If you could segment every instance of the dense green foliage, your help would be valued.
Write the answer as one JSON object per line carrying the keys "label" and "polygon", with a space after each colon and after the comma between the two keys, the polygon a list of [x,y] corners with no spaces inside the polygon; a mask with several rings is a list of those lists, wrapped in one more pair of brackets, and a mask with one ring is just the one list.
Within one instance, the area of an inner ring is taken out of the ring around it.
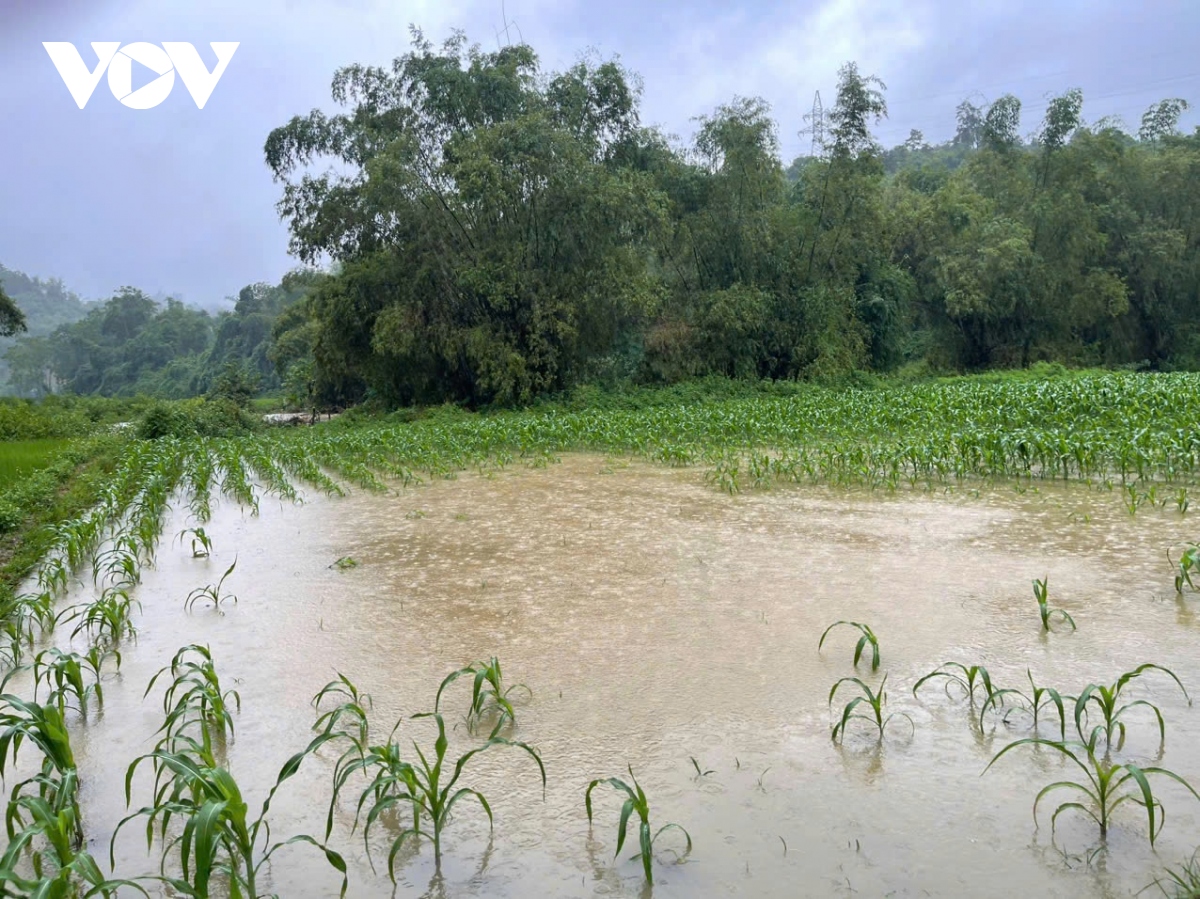
{"label": "dense green foliage", "polygon": [[884,150],[871,131],[887,114],[886,85],[849,62],[839,71],[837,99],[814,132],[811,154],[783,165],[777,125],[765,100],[739,97],[701,117],[687,146],[640,122],[640,82],[615,62],[586,57],[563,72],[545,72],[527,44],[485,52],[458,34],[438,48],[415,31],[411,50],[387,67],[348,66],[335,73],[331,93],[341,112],[299,115],[267,136],[265,159],[284,194],[277,208],[290,227],[290,249],[309,269],[241,289],[232,310],[215,316],[170,299],[160,304],[130,286],[100,304],[83,305],[59,285],[0,269],[6,289],[31,327],[6,353],[13,387],[25,396],[53,392],[174,398],[219,394],[241,403],[266,390],[299,409],[423,404],[520,405],[587,385],[663,385],[704,377],[836,381],[858,372],[924,374],[1022,367],[1044,360],[1078,367],[1200,369],[1200,133],[1181,135],[1177,126],[1187,102],[1169,98],[1149,108],[1134,136],[1113,120],[1086,123],[1083,94],[1073,88],[1052,99],[1028,140],[1016,97],[959,105],[954,137],[932,146],[916,130],[902,145]]}
{"label": "dense green foliage", "polygon": [[0,285],[0,336],[9,337],[17,333],[27,330],[27,322],[24,314],[17,304],[5,293],[2,285]]}
{"label": "dense green foliage", "polygon": [[[303,272],[286,277],[282,285],[253,284],[241,289],[232,310],[214,315],[170,298],[161,304],[136,288],[126,287],[101,304],[79,305],[81,316],[20,338],[6,353],[11,388],[24,395],[37,396],[63,391],[79,395],[126,396],[144,395],[165,398],[182,398],[203,395],[224,396],[243,404],[263,390],[277,390],[282,384],[272,354],[272,332],[280,315],[305,293],[307,281]],[[62,288],[53,281],[38,295],[29,295],[26,306],[46,318]]]}
{"label": "dense green foliage", "polygon": [[[1149,109],[1136,138],[1109,121],[1086,125],[1078,90],[1053,99],[1031,142],[1021,140],[1020,102],[1008,95],[985,107],[961,104],[954,139],[932,148],[918,134],[886,153],[870,132],[887,113],[883,83],[846,64],[815,155],[782,167],[776,124],[763,100],[738,98],[702,118],[691,146],[681,147],[640,124],[637,81],[615,63],[586,60],[561,73],[545,74],[528,45],[486,53],[457,36],[438,49],[417,32],[412,50],[388,68],[349,66],[334,75],[333,98],[346,112],[296,117],[268,137],[265,158],[284,188],[279,210],[291,226],[291,250],[306,263],[329,257],[336,264],[285,329],[314,354],[308,384],[323,401],[515,403],[584,383],[673,382],[708,374],[771,379],[822,378],[915,365],[953,371],[1028,365],[1041,359],[1083,365],[1191,368],[1200,364],[1199,137],[1176,134],[1183,101],[1167,100]],[[313,168],[319,161],[335,161],[343,176]]]}
{"label": "dense green foliage", "polygon": [[[7,268],[0,263],[0,387],[10,380],[8,355],[18,343],[14,335],[38,337],[47,335],[60,325],[76,321],[85,314],[86,308],[78,296],[66,290],[60,280],[44,281]],[[17,350],[16,361],[20,360],[22,352]],[[17,385],[9,385],[10,391]]]}

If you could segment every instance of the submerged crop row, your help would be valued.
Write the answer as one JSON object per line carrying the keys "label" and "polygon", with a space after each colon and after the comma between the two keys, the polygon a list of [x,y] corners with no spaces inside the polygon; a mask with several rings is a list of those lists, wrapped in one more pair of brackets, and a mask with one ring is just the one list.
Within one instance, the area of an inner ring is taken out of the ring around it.
{"label": "submerged crop row", "polygon": [[[2,601],[0,611],[0,668],[5,686],[14,670],[31,672],[33,699],[6,694],[0,704],[0,775],[26,743],[43,755],[39,772],[15,785],[8,800],[8,848],[0,862],[0,884],[6,895],[108,894],[141,885],[107,879],[87,850],[69,729],[105,700],[101,681],[137,633],[137,590],[143,567],[153,564],[171,508],[186,509],[189,526],[171,537],[198,558],[214,551],[206,526],[216,499],[223,496],[255,514],[264,494],[298,502],[301,486],[340,495],[344,483],[375,491],[517,463],[540,465],[571,449],[630,454],[672,465],[707,464],[710,479],[724,489],[806,481],[894,488],[977,478],[1071,478],[1121,486],[1131,505],[1162,505],[1177,492],[1179,512],[1187,512],[1187,491],[1200,477],[1200,375],[1111,375],[1024,383],[967,382],[875,391],[825,392],[627,410],[549,411],[480,416],[437,416],[417,422],[380,422],[224,438],[129,442],[96,508],[56,527],[29,592]],[[221,748],[232,733],[240,696],[222,686],[207,648],[190,645],[159,674],[167,685],[160,744],[130,768],[130,784],[143,761],[154,775],[153,802],[137,813],[164,848],[160,877],[186,895],[207,896],[213,878],[257,896],[261,868],[278,845],[268,836],[269,797],[258,818],[250,819],[234,776],[222,765]],[[492,816],[485,796],[457,785],[465,763],[483,749],[509,746],[531,755],[546,778],[537,750],[500,734],[517,726],[513,699],[526,691],[505,682],[495,658],[449,674],[426,717],[439,731],[431,748],[371,738],[365,699],[347,679],[333,683],[318,697],[343,700],[320,717],[314,743],[286,763],[275,787],[291,777],[308,754],[335,739],[347,747],[335,767],[331,810],[352,776],[368,777],[355,809],[364,815],[364,835],[383,812],[403,805],[413,822],[392,845],[389,870],[406,840],[431,840],[437,857],[451,808],[466,798]],[[1089,685],[1075,697],[1031,683],[1031,696],[993,687],[985,669],[948,662],[916,685],[939,680],[985,698],[977,719],[1026,711],[1034,721],[1030,738],[1068,754],[1091,779],[1074,785],[1105,834],[1110,810],[1127,801],[1146,808],[1152,841],[1163,820],[1144,775],[1175,777],[1171,772],[1110,761],[1124,739],[1123,712],[1147,702],[1120,703],[1118,694],[1143,668],[1108,686]],[[586,789],[589,820],[593,788],[606,784],[625,797],[619,821],[618,852],[635,813],[647,880],[655,841],[647,797],[630,771],[630,781],[600,778]],[[455,762],[447,758],[441,696],[458,677],[472,683],[467,722],[484,742]],[[867,720],[883,735],[889,719],[884,686],[844,677],[833,687],[858,687],[833,729],[842,741],[852,721]],[[871,648],[871,670],[880,667],[880,641],[867,624],[838,622],[859,632],[854,664]],[[225,589],[222,581],[191,591],[180,610],[237,599]],[[1056,620],[1075,626],[1069,614],[1049,607],[1046,581],[1034,583],[1043,632]],[[1177,563],[1176,589],[1194,589],[1197,566],[1189,548]],[[1060,741],[1039,740],[1038,715],[1057,710]],[[316,846],[344,877],[345,860],[319,839],[295,837]],[[1066,743],[1066,704],[1074,703],[1078,743]],[[171,819],[183,824],[182,837],[167,829]],[[83,598],[63,609],[68,593]],[[68,626],[63,646],[51,643]]]}
{"label": "submerged crop row", "polygon": [[[1186,488],[1200,477],[1200,430],[1194,426],[1200,403],[1200,376],[1192,374],[1146,375],[1110,374],[1048,381],[992,384],[976,381],[868,391],[811,391],[791,396],[731,400],[639,409],[529,412],[323,429],[316,433],[288,434],[269,442],[283,454],[307,453],[356,484],[376,486],[375,473],[412,481],[520,459],[539,461],[559,452],[582,450],[633,454],[671,465],[709,464],[716,483],[732,492],[746,486],[763,486],[775,480],[892,487],[975,477],[1083,478],[1134,486],[1134,503],[1172,501],[1186,511]],[[1168,494],[1166,484],[1183,488]]]}

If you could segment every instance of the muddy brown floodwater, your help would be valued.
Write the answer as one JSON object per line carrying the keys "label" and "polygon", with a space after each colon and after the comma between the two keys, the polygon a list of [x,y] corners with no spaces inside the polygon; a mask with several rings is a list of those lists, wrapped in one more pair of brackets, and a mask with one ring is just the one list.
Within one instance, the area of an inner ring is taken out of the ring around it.
{"label": "muddy brown floodwater", "polygon": [[[312,695],[340,670],[375,697],[375,733],[383,736],[397,717],[431,709],[441,677],[475,658],[500,657],[508,678],[531,686],[515,735],[540,749],[549,777],[544,799],[533,761],[515,749],[488,752],[467,768],[463,783],[483,790],[496,813],[492,840],[479,807],[463,805],[446,832],[442,880],[435,881],[431,846],[403,856],[395,889],[386,876],[386,831],[373,831],[374,874],[346,802],[331,841],[351,863],[349,896],[646,896],[633,838],[613,861],[620,798],[612,791],[597,793],[595,832],[589,833],[582,796],[589,779],[635,772],[650,797],[653,822],[684,824],[696,844],[685,864],[671,864],[676,835],[663,835],[653,892],[655,896],[1130,897],[1200,845],[1200,803],[1176,785],[1162,787],[1167,826],[1153,852],[1141,809],[1125,806],[1101,854],[1094,825],[1068,813],[1052,842],[1047,808],[1036,830],[1030,808],[1038,788],[1071,772],[1047,751],[1016,750],[981,777],[992,754],[1029,731],[1024,722],[973,729],[965,704],[934,688],[913,699],[914,680],[946,660],[985,664],[999,686],[1025,686],[1025,672],[1069,692],[1151,660],[1169,667],[1200,694],[1200,601],[1175,598],[1166,550],[1196,536],[1194,518],[1156,509],[1130,517],[1116,494],[1047,484],[1019,495],[1009,483],[971,492],[887,494],[800,488],[728,497],[705,485],[697,469],[676,470],[588,455],[567,455],[560,464],[339,499],[310,494],[302,507],[265,499],[257,519],[224,500],[212,519],[215,557],[197,561],[169,537],[188,525],[178,513],[168,524],[156,568],[144,574],[139,639],[106,685],[106,707],[76,732],[88,835],[101,857],[124,810],[123,775],[130,759],[151,749],[162,715],[160,689],[142,700],[147,681],[184,643],[210,643],[220,672],[243,698],[228,763],[256,809],[285,759],[311,739]],[[854,635],[835,632],[819,655],[821,630],[842,617],[871,624],[880,638],[892,710],[911,715],[878,747],[867,730],[854,730],[841,748],[830,740],[829,688],[850,673]],[[334,752],[322,752],[279,792],[270,818],[274,836],[323,832]],[[1169,727],[1162,764],[1200,785],[1200,708],[1190,708],[1165,678],[1145,677],[1137,688],[1162,706]],[[335,896],[339,879],[314,849],[281,850],[270,867],[270,888],[286,898]],[[227,584],[240,599],[220,613],[182,607],[190,589],[217,579],[237,553],[238,568]],[[1041,634],[1030,580],[1048,575],[1052,601],[1074,615],[1079,631]],[[153,872],[157,863],[136,823],[117,840],[117,871],[124,876]],[[1126,752],[1143,763],[1158,757],[1153,717],[1134,717]],[[447,692],[451,722],[466,708],[470,687],[462,681]],[[406,721],[399,735],[429,743],[429,727]],[[452,754],[474,743],[460,726],[452,736]],[[348,571],[329,567],[347,555],[360,563]],[[149,783],[140,781],[134,806],[148,799]],[[711,773],[697,777],[689,756]]]}

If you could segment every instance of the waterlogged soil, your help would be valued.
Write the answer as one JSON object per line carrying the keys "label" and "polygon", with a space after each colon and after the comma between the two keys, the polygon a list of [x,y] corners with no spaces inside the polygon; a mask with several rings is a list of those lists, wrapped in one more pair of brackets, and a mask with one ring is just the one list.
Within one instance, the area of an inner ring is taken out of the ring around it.
{"label": "waterlogged soil", "polygon": [[[984,664],[999,686],[1027,687],[1026,672],[1069,693],[1150,660],[1169,667],[1200,695],[1200,599],[1177,600],[1166,550],[1196,536],[1195,516],[1145,508],[1132,519],[1116,493],[1046,484],[1021,492],[1006,483],[979,491],[874,493],[800,487],[728,497],[703,483],[702,474],[579,454],[552,465],[337,499],[310,494],[302,507],[266,499],[256,519],[226,500],[209,527],[216,554],[199,560],[168,537],[188,525],[179,514],[170,521],[156,568],[144,574],[139,638],[105,686],[106,708],[75,730],[90,841],[101,856],[126,809],[123,782],[127,762],[152,748],[162,716],[160,687],[143,700],[148,679],[185,643],[210,644],[222,675],[242,696],[227,760],[256,811],[284,761],[311,739],[312,695],[341,671],[374,696],[375,736],[384,737],[398,716],[431,710],[441,677],[473,659],[500,656],[507,678],[530,686],[514,736],[537,746],[548,769],[545,796],[533,761],[516,749],[491,750],[469,764],[462,783],[484,791],[496,816],[493,835],[479,806],[463,803],[446,833],[442,879],[435,878],[431,846],[400,853],[394,888],[385,861],[396,824],[386,819],[372,831],[373,873],[349,799],[338,808],[331,844],[348,857],[351,896],[646,896],[634,833],[614,862],[620,795],[597,791],[595,830],[589,830],[582,797],[590,779],[635,773],[650,797],[654,824],[677,822],[690,830],[695,849],[683,864],[671,864],[684,842],[675,831],[661,837],[653,896],[1130,897],[1200,845],[1200,802],[1172,783],[1161,787],[1168,818],[1155,852],[1147,845],[1145,812],[1129,804],[1119,811],[1103,853],[1094,824],[1068,812],[1052,840],[1048,806],[1035,824],[1031,805],[1040,786],[1073,774],[1050,750],[1016,749],[983,775],[995,751],[1030,732],[1024,717],[975,728],[968,705],[933,686],[913,699],[913,682],[945,660]],[[818,654],[818,636],[842,618],[871,623],[882,643],[883,663],[873,682],[886,671],[890,711],[901,713],[881,745],[855,725],[842,747],[830,739],[829,689],[852,669],[853,634],[835,631]],[[1165,677],[1139,680],[1140,695],[1161,704],[1169,729],[1162,759],[1152,715],[1132,716],[1126,757],[1167,766],[1200,786],[1200,708],[1190,708]],[[324,750],[276,795],[270,818],[273,838],[324,831],[335,751]],[[282,897],[335,896],[341,879],[310,846],[282,849],[265,875]],[[156,870],[139,821],[116,839],[117,870],[124,877]],[[1069,610],[1080,629],[1041,633],[1030,580],[1048,575],[1052,604]],[[226,583],[239,602],[187,613],[182,602],[193,587],[215,581],[236,555],[238,568]],[[476,744],[460,723],[470,689],[462,680],[445,695],[454,755]],[[398,734],[432,745],[430,726],[406,720]],[[149,800],[149,777],[135,781],[134,809]],[[349,555],[357,567],[332,566]]]}

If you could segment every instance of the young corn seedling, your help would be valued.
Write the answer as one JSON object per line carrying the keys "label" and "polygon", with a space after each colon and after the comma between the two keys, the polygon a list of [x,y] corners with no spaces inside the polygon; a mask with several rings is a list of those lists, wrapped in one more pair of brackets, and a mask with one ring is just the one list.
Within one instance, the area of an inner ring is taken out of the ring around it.
{"label": "young corn seedling", "polygon": [[1043,631],[1047,632],[1051,631],[1051,621],[1056,615],[1071,626],[1072,630],[1076,630],[1076,625],[1072,617],[1065,611],[1061,609],[1051,609],[1048,604],[1048,578],[1043,579],[1034,579],[1033,584],[1033,592],[1038,605]]}
{"label": "young corn seedling", "polygon": [[1200,794],[1185,780],[1175,773],[1160,767],[1140,767],[1131,763],[1113,763],[1096,755],[1100,730],[1098,726],[1086,742],[1068,742],[1031,738],[1020,740],[1005,747],[991,760],[984,773],[1009,751],[1024,745],[1041,745],[1055,750],[1075,764],[1084,774],[1082,782],[1066,780],[1052,783],[1041,789],[1035,798],[1033,813],[1036,828],[1038,807],[1042,799],[1056,791],[1067,791],[1079,798],[1062,802],[1056,807],[1051,817],[1052,832],[1059,816],[1066,811],[1080,811],[1098,825],[1101,841],[1106,840],[1114,812],[1124,804],[1131,803],[1145,809],[1148,817],[1149,839],[1152,847],[1166,819],[1163,806],[1153,793],[1149,780],[1150,775],[1168,778],[1180,784],[1200,801]]}
{"label": "young corn seedling", "polygon": [[178,536],[178,540],[182,543],[185,537],[190,537],[190,547],[193,558],[204,558],[210,556],[212,551],[212,541],[202,526],[182,530]]}
{"label": "young corn seedling", "polygon": [[1131,516],[1135,516],[1138,509],[1149,498],[1143,493],[1139,493],[1135,484],[1129,483],[1124,485],[1124,500],[1127,510]]}
{"label": "young corn seedling", "polygon": [[336,762],[333,773],[334,797],[329,809],[325,839],[331,835],[337,794],[354,771],[365,770],[362,763],[378,748],[370,745],[370,727],[368,714],[373,702],[370,695],[361,691],[344,675],[339,672],[336,679],[327,684],[314,696],[313,704],[319,713],[321,705],[326,699],[343,699],[339,704],[318,716],[313,728],[329,741],[342,740],[350,744]]}
{"label": "young corn seedling", "polygon": [[214,609],[220,611],[220,607],[228,601],[237,602],[237,596],[231,593],[225,593],[223,587],[226,580],[235,570],[237,562],[237,557],[225,572],[216,585],[210,585],[193,590],[185,601],[185,609],[190,611],[197,602],[211,603]]}
{"label": "young corn seedling", "polygon": [[336,679],[327,684],[314,696],[313,705],[319,711],[322,702],[328,698],[342,698],[342,702],[330,710],[320,715],[313,728],[319,731],[347,739],[361,751],[365,751],[369,743],[369,726],[368,713],[372,706],[371,695],[361,691],[347,678],[339,672]]}
{"label": "young corn seedling", "polygon": [[140,563],[136,552],[122,546],[118,546],[97,555],[93,562],[94,581],[98,586],[102,579],[107,580],[112,586],[129,588],[134,586],[140,582]]}
{"label": "young corn seedling", "polygon": [[[446,779],[448,742],[443,717],[436,712],[414,715],[414,719],[431,719],[436,723],[438,735],[431,754],[427,755],[414,740],[413,744],[418,761],[413,763],[402,761],[397,743],[371,748],[362,759],[344,766],[342,782],[335,786],[334,803],[339,790],[354,771],[373,772],[371,781],[363,791],[358,802],[358,814],[367,809],[363,840],[368,840],[370,829],[385,811],[408,804],[413,813],[413,825],[402,830],[391,845],[388,858],[389,877],[395,882],[395,863],[397,854],[410,838],[416,841],[426,839],[433,843],[436,869],[440,871],[443,832],[456,805],[464,798],[475,798],[487,815],[490,826],[494,824],[491,808],[483,794],[473,788],[457,786],[464,768],[477,754],[498,747],[515,747],[527,753],[537,764],[544,790],[546,782],[545,771],[540,755],[526,743],[491,736],[483,745],[468,751],[458,758],[448,779]],[[427,820],[429,829],[422,829],[421,820]]]}
{"label": "young corn seedling", "polygon": [[1200,895],[1200,850],[1191,857],[1191,859],[1175,868],[1169,868],[1165,873],[1165,881],[1161,878],[1156,878],[1151,886],[1157,886],[1162,894],[1169,899],[1198,899]]}
{"label": "young corn seedling", "polygon": [[60,620],[75,621],[75,626],[71,633],[72,639],[85,634],[94,645],[117,646],[123,639],[136,637],[136,628],[132,620],[135,607],[140,610],[142,605],[123,588],[109,587],[104,590],[99,598],[90,603],[73,606],[65,610],[60,616]]}
{"label": "young corn seedling", "polygon": [[473,678],[472,697],[467,717],[468,727],[473,731],[483,719],[490,717],[496,720],[489,737],[496,737],[506,724],[516,725],[515,711],[509,697],[516,691],[524,691],[527,697],[532,697],[532,691],[522,683],[505,687],[499,660],[495,656],[488,662],[478,662],[453,672],[445,678],[439,688],[435,701],[435,711],[440,711],[440,696],[448,686],[460,677],[469,675]]}
{"label": "young corn seedling", "polygon": [[46,702],[53,704],[57,708],[60,715],[64,715],[73,697],[76,710],[82,714],[86,713],[89,697],[95,695],[98,705],[103,706],[103,689],[101,683],[101,668],[106,658],[113,656],[119,668],[121,654],[94,646],[85,654],[67,652],[55,647],[44,650],[37,655],[32,666],[35,700],[43,684],[47,690]]}
{"label": "young corn seedling", "polygon": [[831,708],[836,694],[843,684],[850,683],[858,687],[862,694],[851,699],[843,708],[839,721],[834,724],[832,731],[832,738],[835,743],[844,739],[849,723],[855,720],[863,720],[876,727],[878,739],[882,740],[887,725],[898,716],[907,719],[915,734],[915,725],[910,716],[903,712],[884,715],[884,709],[886,701],[886,685],[887,675],[885,674],[877,689],[873,690],[863,681],[854,677],[848,677],[838,680],[831,689],[829,696],[829,704]]}
{"label": "young corn seedling", "polygon": [[232,711],[240,711],[240,696],[236,690],[223,690],[209,647],[192,644],[179,649],[171,663],[158,671],[151,679],[144,694],[148,695],[160,677],[168,671],[172,679],[164,694],[163,705],[166,718],[159,731],[163,736],[157,748],[162,751],[174,751],[179,738],[186,737],[185,745],[195,746],[197,735],[205,757],[211,757],[214,741],[223,741],[233,736],[234,728]]}
{"label": "young corn seedling", "polygon": [[1200,544],[1191,544],[1184,550],[1178,561],[1171,560],[1176,570],[1174,581],[1175,589],[1178,594],[1183,594],[1185,586],[1190,591],[1200,590],[1193,580],[1193,576],[1200,580]]}
{"label": "young corn seedling", "polygon": [[958,687],[970,701],[974,704],[977,690],[982,693],[985,700],[989,699],[998,691],[993,686],[990,676],[986,668],[975,665],[969,666],[956,662],[946,662],[941,666],[918,680],[914,685],[912,691],[915,698],[923,684],[939,678],[944,679],[944,689],[949,697],[952,685]]}
{"label": "young corn seedling", "polygon": [[[344,898],[348,889],[347,868],[342,856],[306,833],[273,843],[267,816],[278,788],[298,771],[304,758],[325,740],[318,736],[306,749],[290,758],[283,766],[257,817],[253,819],[237,782],[227,769],[212,764],[211,759],[198,759],[188,754],[159,750],[134,760],[126,775],[126,803],[131,805],[133,780],[140,762],[150,759],[156,770],[165,774],[168,782],[155,790],[154,802],[119,821],[110,844],[110,864],[115,864],[115,842],[123,826],[137,818],[146,818],[147,847],[152,845],[156,823],[159,837],[166,845],[157,879],[185,896],[206,899],[215,891],[215,881],[223,881],[228,885],[217,894],[244,899],[257,899],[266,895],[260,891],[262,869],[278,849],[291,844],[307,843],[321,850],[330,866],[343,876],[340,894]],[[168,875],[167,865],[177,848],[181,873]],[[170,833],[180,833],[168,839],[168,826],[176,822]]]}
{"label": "young corn seedling", "polygon": [[[43,705],[6,694],[0,696],[0,778],[4,777],[7,767],[16,764],[21,745],[27,740],[42,752],[42,762],[39,773],[15,785],[7,817],[11,841],[14,837],[14,804],[24,795],[26,786],[37,786],[37,797],[56,809],[64,824],[69,823],[71,831],[71,846],[77,849],[83,842],[82,823],[78,808],[76,765],[70,740],[61,711],[53,705]],[[29,808],[31,814],[38,810]]]}
{"label": "young corn seedling", "polygon": [[[143,886],[128,880],[112,880],[105,878],[91,854],[75,846],[72,841],[75,816],[72,808],[62,808],[39,797],[23,796],[9,803],[9,844],[0,859],[0,884],[5,896],[33,899],[48,897],[118,897],[121,889],[134,890],[149,897]],[[27,878],[18,873],[18,867],[26,855],[33,875]],[[45,845],[43,850],[35,840]]]}
{"label": "young corn seedling", "polygon": [[866,647],[870,645],[872,653],[871,666],[873,671],[878,669],[880,662],[880,653],[878,641],[872,630],[868,625],[849,621],[838,621],[828,627],[819,639],[818,650],[820,651],[829,633],[839,626],[847,626],[858,630],[861,635],[855,647],[853,665],[857,667]]}
{"label": "young corn seedling", "polygon": [[1154,714],[1160,731],[1160,751],[1165,744],[1165,722],[1159,707],[1146,700],[1123,701],[1123,693],[1132,681],[1147,672],[1158,671],[1167,675],[1177,684],[1190,707],[1191,701],[1180,679],[1167,668],[1151,663],[1147,663],[1121,675],[1113,685],[1088,684],[1075,700],[1074,716],[1079,736],[1082,740],[1091,723],[1089,719],[1093,708],[1103,723],[1095,727],[1104,734],[1107,748],[1122,749],[1126,736],[1126,724],[1121,718],[1137,707],[1149,708]]}
{"label": "young corn seedling", "polygon": [[665,824],[652,834],[648,799],[636,779],[630,765],[628,769],[632,786],[619,778],[604,778],[591,781],[585,793],[585,804],[589,825],[593,822],[592,792],[599,786],[608,785],[625,795],[625,800],[621,810],[618,826],[617,842],[614,859],[619,856],[626,838],[629,819],[635,812],[638,817],[640,852],[631,859],[641,859],[647,884],[653,885],[653,856],[654,844],[663,832],[674,829],[683,833],[686,841],[686,849],[679,859],[685,858],[692,851],[692,841],[686,829],[675,823]]}
{"label": "young corn seedling", "polygon": [[1041,712],[1048,707],[1052,707],[1058,711],[1060,735],[1062,741],[1066,739],[1065,701],[1070,701],[1072,697],[1065,697],[1054,688],[1039,686],[1034,682],[1031,672],[1027,668],[1027,674],[1031,687],[1030,693],[1026,694],[1014,688],[997,689],[987,696],[980,709],[980,726],[982,730],[985,717],[990,708],[1001,709],[1009,697],[1016,700],[1015,704],[1003,713],[1002,720],[1006,724],[1013,713],[1019,710],[1027,711],[1032,717],[1033,732],[1037,733]]}

